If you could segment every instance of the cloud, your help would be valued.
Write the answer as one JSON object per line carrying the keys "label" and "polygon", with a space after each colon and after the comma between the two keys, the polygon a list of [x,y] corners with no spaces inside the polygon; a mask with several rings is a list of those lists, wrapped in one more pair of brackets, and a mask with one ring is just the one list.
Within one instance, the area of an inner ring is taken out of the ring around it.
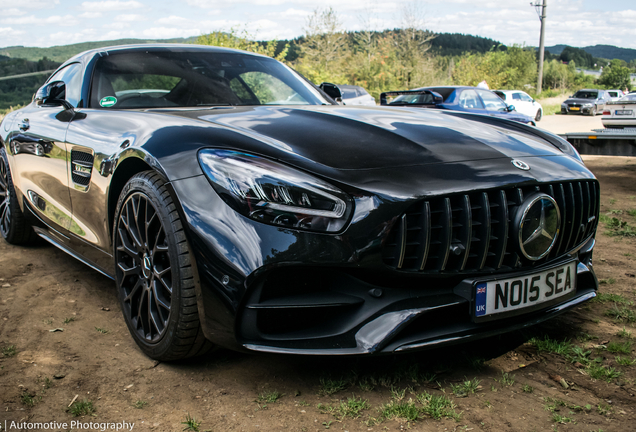
{"label": "cloud", "polygon": [[50,24],[60,26],[73,26],[78,24],[78,20],[72,15],[60,16],[58,15],[48,16],[44,18],[37,18],[33,15],[14,18],[7,18],[0,20],[0,22],[13,24],[18,25],[31,25],[36,22],[40,24]]}
{"label": "cloud", "polygon": [[85,12],[77,16],[80,18],[89,19],[93,19],[102,17],[102,13],[100,12]]}
{"label": "cloud", "polygon": [[84,2],[81,4],[81,8],[88,11],[101,12],[106,12],[124,10],[134,9],[144,7],[143,3],[133,0],[126,1],[114,0],[106,0],[104,1],[88,2]]}
{"label": "cloud", "polygon": [[[36,10],[41,9],[52,8],[59,4],[59,0],[54,0],[50,1],[46,0],[20,0],[19,3],[20,8],[24,9],[28,11]],[[16,6],[18,2],[14,0],[0,0],[0,8],[12,8]]]}
{"label": "cloud", "polygon": [[8,17],[13,16],[20,16],[26,14],[26,12],[16,8],[12,8],[8,9],[0,10],[0,16]]}
{"label": "cloud", "polygon": [[159,27],[152,27],[154,28],[149,28],[142,31],[143,36],[154,39],[165,39],[182,37],[199,36],[202,32],[197,28],[187,28],[185,29],[181,28]]}
{"label": "cloud", "polygon": [[133,22],[146,21],[147,17],[143,15],[137,14],[121,14],[117,16],[116,16],[115,20],[118,21],[129,22]]}

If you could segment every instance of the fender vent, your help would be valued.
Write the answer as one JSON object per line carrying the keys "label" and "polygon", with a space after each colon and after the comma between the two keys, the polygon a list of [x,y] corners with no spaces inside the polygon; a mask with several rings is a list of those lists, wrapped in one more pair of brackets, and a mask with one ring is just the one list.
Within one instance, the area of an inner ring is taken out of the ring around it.
{"label": "fender vent", "polygon": [[87,186],[89,185],[93,167],[94,157],[91,153],[73,150],[71,152],[71,157],[72,181],[77,184],[83,186]]}

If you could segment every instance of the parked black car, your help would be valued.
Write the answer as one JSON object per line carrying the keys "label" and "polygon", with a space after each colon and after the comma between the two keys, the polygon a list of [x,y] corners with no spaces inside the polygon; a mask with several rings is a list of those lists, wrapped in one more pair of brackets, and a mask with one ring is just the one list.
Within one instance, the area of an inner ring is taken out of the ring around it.
{"label": "parked black car", "polygon": [[426,87],[414,89],[413,92],[425,90],[436,93],[442,97],[441,101],[435,101],[425,93],[421,94],[404,92],[386,92],[389,93],[405,93],[388,102],[388,105],[397,106],[417,106],[417,105],[464,112],[487,115],[495,117],[517,121],[521,123],[532,125],[536,125],[533,118],[516,111],[514,106],[506,104],[497,94],[489,90],[467,86],[440,86],[436,87]]}
{"label": "parked black car", "polygon": [[576,92],[576,93],[561,104],[561,114],[566,114],[570,113],[583,114],[594,116],[598,113],[602,113],[606,103],[611,102],[611,98],[608,92],[604,90],[590,89],[583,89]]}
{"label": "parked black car", "polygon": [[[308,354],[365,354],[398,352],[435,347],[506,332],[540,322],[594,297],[598,286],[591,262],[599,210],[599,184],[570,144],[556,136],[513,121],[459,112],[400,107],[350,107],[337,105],[328,95],[281,63],[267,57],[229,49],[183,45],[144,45],[95,49],[66,61],[48,80],[29,105],[6,116],[0,126],[0,233],[10,244],[22,244],[40,236],[115,281],[125,322],[139,347],[152,358],[170,360],[200,354],[213,344],[239,350]],[[337,87],[324,85],[337,98]]]}

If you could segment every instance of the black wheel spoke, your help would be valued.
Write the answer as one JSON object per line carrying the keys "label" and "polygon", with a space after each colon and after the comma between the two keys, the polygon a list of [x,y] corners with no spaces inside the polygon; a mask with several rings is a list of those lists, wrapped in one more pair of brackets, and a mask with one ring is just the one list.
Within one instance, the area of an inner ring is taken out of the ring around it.
{"label": "black wheel spoke", "polygon": [[115,249],[117,268],[117,281],[122,294],[125,315],[138,336],[147,343],[156,343],[161,339],[165,332],[171,311],[172,289],[172,275],[169,249],[165,232],[156,208],[152,200],[141,192],[133,192],[123,204],[117,220],[115,240]]}

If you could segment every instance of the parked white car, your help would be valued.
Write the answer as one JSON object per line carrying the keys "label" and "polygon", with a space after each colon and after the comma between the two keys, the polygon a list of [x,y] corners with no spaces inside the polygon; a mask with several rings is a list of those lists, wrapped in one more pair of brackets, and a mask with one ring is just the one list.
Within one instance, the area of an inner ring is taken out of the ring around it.
{"label": "parked white car", "polygon": [[500,97],[509,105],[513,105],[516,111],[526,115],[535,119],[537,122],[541,120],[543,113],[542,106],[526,93],[518,90],[493,90]]}
{"label": "parked white car", "polygon": [[363,88],[359,86],[351,85],[338,85],[341,91],[342,95],[342,99],[345,105],[361,105],[376,106],[376,102],[374,98]]}
{"label": "parked white car", "polygon": [[607,90],[607,92],[609,95],[612,101],[616,101],[623,97],[625,95],[623,91],[622,90],[614,89],[610,89],[612,90]]}
{"label": "parked white car", "polygon": [[629,94],[616,101],[613,101],[606,104],[603,112],[602,123],[605,128],[616,128],[620,129],[625,128],[636,128],[636,93],[632,94]]}

